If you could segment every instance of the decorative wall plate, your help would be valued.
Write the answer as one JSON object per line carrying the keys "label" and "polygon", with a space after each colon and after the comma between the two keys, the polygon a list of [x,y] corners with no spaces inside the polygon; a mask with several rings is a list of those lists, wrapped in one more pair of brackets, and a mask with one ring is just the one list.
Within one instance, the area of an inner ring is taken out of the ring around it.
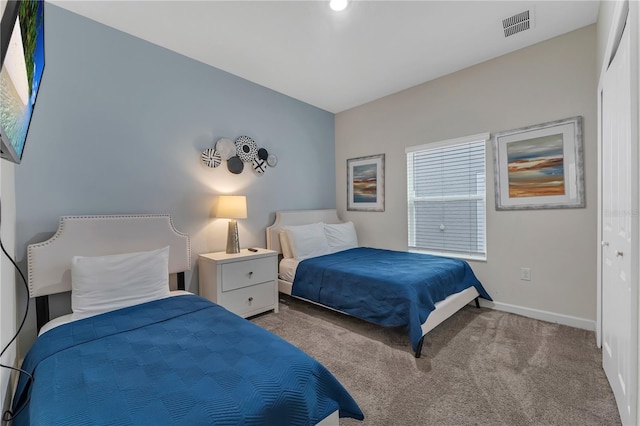
{"label": "decorative wall plate", "polygon": [[211,148],[208,148],[203,151],[201,155],[201,160],[209,167],[213,168],[218,167],[221,163],[221,157],[220,153],[215,150]]}
{"label": "decorative wall plate", "polygon": [[253,169],[256,174],[261,175],[266,171],[267,165],[266,161],[265,161],[257,157],[253,159],[252,164]]}
{"label": "decorative wall plate", "polygon": [[220,153],[222,160],[227,160],[232,157],[236,155],[236,148],[234,143],[231,139],[225,138],[221,138],[216,142],[215,149]]}
{"label": "decorative wall plate", "polygon": [[257,157],[261,160],[262,160],[266,161],[268,157],[268,151],[264,148],[259,148],[258,150]]}
{"label": "decorative wall plate", "polygon": [[269,154],[267,158],[267,164],[271,167],[275,167],[278,161],[277,157],[273,154]]}
{"label": "decorative wall plate", "polygon": [[233,156],[227,160],[227,166],[229,171],[234,174],[241,174],[244,168],[244,164],[242,160],[237,156]]}
{"label": "decorative wall plate", "polygon": [[257,153],[257,146],[254,140],[247,136],[240,136],[235,140],[235,144],[236,154],[243,162],[251,162],[256,157]]}

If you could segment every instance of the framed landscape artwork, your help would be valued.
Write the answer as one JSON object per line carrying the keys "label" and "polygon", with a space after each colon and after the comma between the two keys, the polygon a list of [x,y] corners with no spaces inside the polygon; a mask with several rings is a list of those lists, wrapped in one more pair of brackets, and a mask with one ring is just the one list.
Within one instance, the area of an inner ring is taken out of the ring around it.
{"label": "framed landscape artwork", "polygon": [[381,154],[371,156],[355,158],[347,160],[347,210],[352,211],[384,211],[384,168],[385,154]]}
{"label": "framed landscape artwork", "polygon": [[496,206],[496,210],[569,208],[585,207],[583,159],[582,116],[570,118],[509,131],[493,134]]}

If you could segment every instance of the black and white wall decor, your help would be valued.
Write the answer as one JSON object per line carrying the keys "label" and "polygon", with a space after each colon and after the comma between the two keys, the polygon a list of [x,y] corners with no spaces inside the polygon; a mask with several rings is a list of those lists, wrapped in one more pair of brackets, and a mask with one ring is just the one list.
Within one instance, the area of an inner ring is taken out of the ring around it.
{"label": "black and white wall decor", "polygon": [[210,149],[206,149],[202,152],[201,159],[206,166],[213,168],[218,167],[221,163],[222,159],[221,158],[221,154],[213,148],[208,148]]}
{"label": "black and white wall decor", "polygon": [[250,167],[256,175],[263,175],[269,167],[275,167],[277,163],[277,158],[274,153],[270,153],[264,148],[259,148],[255,140],[248,136],[242,135],[233,140],[224,137],[217,140],[215,144],[215,148],[209,148],[204,150],[201,155],[201,160],[207,167],[216,168],[224,161],[226,161],[228,171],[234,174],[238,174],[242,173],[245,167],[245,163],[250,163]]}

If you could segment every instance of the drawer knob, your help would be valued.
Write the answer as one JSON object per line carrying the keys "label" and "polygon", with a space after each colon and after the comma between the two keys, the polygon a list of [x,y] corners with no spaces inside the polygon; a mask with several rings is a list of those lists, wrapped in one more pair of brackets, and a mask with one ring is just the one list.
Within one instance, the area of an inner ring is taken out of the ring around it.
{"label": "drawer knob", "polygon": [[250,305],[253,300],[253,297],[249,297],[248,300],[248,301]]}
{"label": "drawer knob", "polygon": [[250,279],[252,277],[253,273],[251,270],[248,275],[249,275]]}

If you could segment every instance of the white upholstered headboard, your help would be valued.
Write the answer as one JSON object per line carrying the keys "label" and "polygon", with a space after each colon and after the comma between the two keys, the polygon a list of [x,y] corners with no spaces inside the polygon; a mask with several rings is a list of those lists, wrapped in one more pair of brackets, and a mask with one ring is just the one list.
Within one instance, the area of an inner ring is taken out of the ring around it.
{"label": "white upholstered headboard", "polygon": [[55,235],[48,240],[28,246],[28,284],[30,298],[71,291],[71,260],[73,256],[97,256],[150,250],[170,246],[169,265],[169,273],[178,273],[191,269],[191,256],[189,236],[176,230],[169,215],[116,215],[114,216],[64,216],[60,218],[59,227]]}
{"label": "white upholstered headboard", "polygon": [[266,238],[267,248],[282,253],[280,244],[279,233],[282,226],[293,225],[302,225],[320,222],[329,223],[339,223],[343,222],[339,218],[335,209],[320,209],[318,210],[303,210],[281,211],[276,212],[275,220],[273,224],[266,228]]}

